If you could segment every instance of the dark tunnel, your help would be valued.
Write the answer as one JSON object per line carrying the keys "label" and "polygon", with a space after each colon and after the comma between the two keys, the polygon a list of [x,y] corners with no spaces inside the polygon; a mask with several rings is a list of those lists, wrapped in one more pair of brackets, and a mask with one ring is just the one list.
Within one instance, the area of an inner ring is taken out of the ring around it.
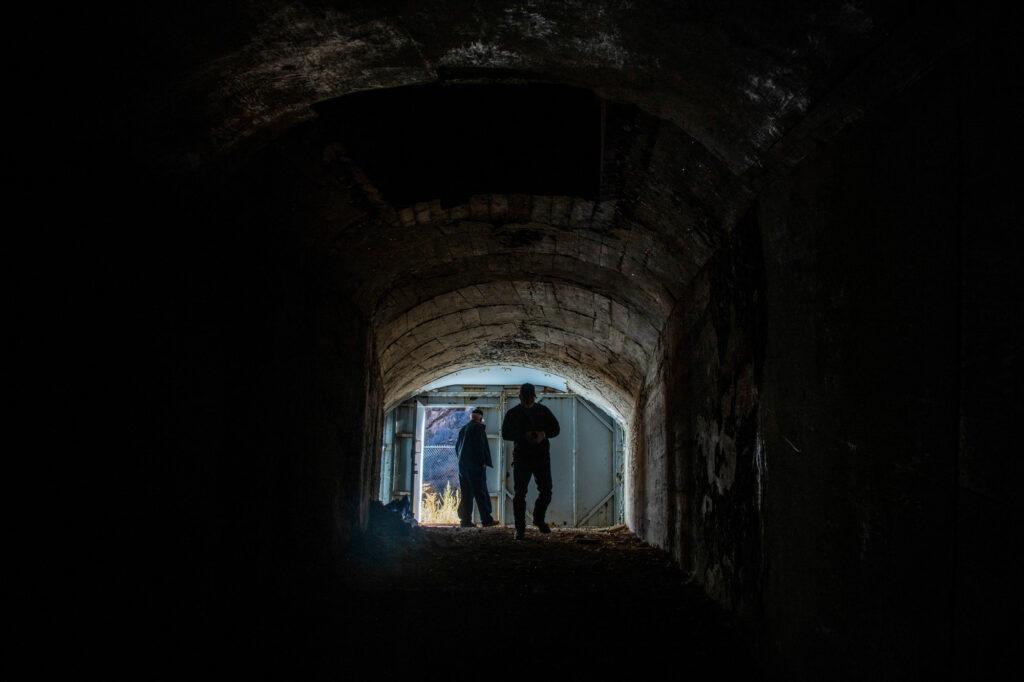
{"label": "dark tunnel", "polygon": [[[138,430],[149,434],[136,557],[145,570],[132,578],[154,626],[132,633],[132,669],[142,678],[218,675],[310,680],[416,671],[409,619],[430,620],[421,599],[445,599],[471,613],[486,601],[495,628],[474,624],[504,657],[516,646],[518,566],[546,565],[545,590],[566,596],[534,638],[566,641],[522,653],[523,669],[575,676],[598,673],[613,654],[642,674],[728,673],[785,680],[992,679],[1019,644],[1021,566],[1019,471],[1010,429],[1021,403],[1014,319],[1020,316],[1017,158],[1003,140],[1017,129],[1018,44],[1001,20],[966,2],[949,11],[903,2],[365,2],[159,3],[123,16],[132,51],[116,81],[125,87],[113,119],[128,152],[113,219],[137,271],[123,285],[148,348],[138,367]],[[516,546],[509,529],[413,529],[410,536],[382,536],[382,456],[389,412],[453,372],[505,364],[563,376],[582,405],[622,430],[618,530],[564,529]],[[494,577],[493,591],[461,592],[427,582],[461,563]],[[422,560],[420,588],[365,589],[373,561],[386,562],[385,583]],[[599,640],[578,633],[587,621],[607,625]],[[448,629],[423,634],[444,650]],[[700,639],[713,621],[722,639]]]}

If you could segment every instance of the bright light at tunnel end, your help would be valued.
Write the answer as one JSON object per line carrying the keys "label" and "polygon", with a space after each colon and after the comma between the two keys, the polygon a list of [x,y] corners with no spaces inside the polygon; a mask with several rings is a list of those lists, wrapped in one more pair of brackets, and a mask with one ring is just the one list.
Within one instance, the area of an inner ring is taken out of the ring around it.
{"label": "bright light at tunnel end", "polygon": [[569,391],[580,395],[601,408],[610,415],[625,429],[629,421],[611,401],[599,391],[582,385],[541,368],[512,364],[507,365],[491,365],[461,369],[438,378],[421,387],[416,393],[424,392],[454,385],[520,385],[526,382],[549,387],[562,391]]}
{"label": "bright light at tunnel end", "polygon": [[562,391],[570,391],[582,396],[601,408],[618,422],[624,433],[623,442],[623,476],[622,487],[624,498],[625,523],[631,530],[635,527],[632,513],[630,481],[631,445],[631,420],[624,415],[603,395],[599,391],[587,388],[563,377],[540,368],[521,365],[491,365],[462,369],[449,373],[422,386],[416,393],[422,393],[450,386],[467,385],[494,385],[511,386],[529,382],[541,386],[546,386]]}
{"label": "bright light at tunnel end", "polygon": [[463,369],[450,373],[423,386],[420,391],[428,391],[453,385],[518,385],[529,382],[537,385],[548,386],[562,391],[570,390],[566,379],[546,371],[540,369],[518,365],[492,365]]}

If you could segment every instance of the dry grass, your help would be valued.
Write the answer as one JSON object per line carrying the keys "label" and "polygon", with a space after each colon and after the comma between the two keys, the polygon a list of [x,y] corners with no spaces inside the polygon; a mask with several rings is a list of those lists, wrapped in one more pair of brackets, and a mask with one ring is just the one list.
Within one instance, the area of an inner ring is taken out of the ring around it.
{"label": "dry grass", "polygon": [[458,524],[460,520],[458,514],[458,508],[461,501],[461,493],[459,489],[452,490],[450,482],[446,482],[445,489],[439,496],[428,483],[424,486],[423,497],[422,524]]}

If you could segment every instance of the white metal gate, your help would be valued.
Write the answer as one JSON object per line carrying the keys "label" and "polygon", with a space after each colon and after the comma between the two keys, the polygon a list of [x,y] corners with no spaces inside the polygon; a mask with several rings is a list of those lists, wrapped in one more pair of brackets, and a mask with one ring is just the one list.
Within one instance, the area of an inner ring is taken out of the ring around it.
{"label": "white metal gate", "polygon": [[[551,410],[560,423],[561,435],[551,440],[553,492],[546,519],[549,524],[566,527],[607,526],[621,521],[622,507],[623,430],[611,417],[578,394],[542,391],[538,398]],[[480,406],[483,411],[494,467],[487,469],[488,486],[495,518],[507,525],[513,524],[512,502],[513,482],[511,463],[514,444],[500,440],[500,429],[505,413],[518,403],[518,387],[506,386],[467,387],[453,386],[426,393],[399,405],[386,415],[381,474],[381,500],[387,502],[396,497],[410,496],[415,516],[420,517],[422,498],[422,469],[425,414],[427,408],[441,407]],[[537,496],[536,483],[531,481],[527,498],[528,523]]]}
{"label": "white metal gate", "polygon": [[[542,395],[537,399],[551,410],[560,425],[560,435],[551,440],[552,500],[544,519],[549,525],[570,527],[607,526],[615,522],[616,470],[616,451],[621,448],[621,431],[608,416],[580,396],[573,394]],[[505,442],[506,501],[505,518],[507,523],[512,523],[513,476],[511,463],[514,443]],[[535,480],[531,480],[527,496],[527,521],[532,520],[532,509],[538,494]],[[518,397],[510,397],[506,403],[506,410],[519,404]]]}
{"label": "white metal gate", "polygon": [[[484,414],[484,422],[492,456],[493,468],[486,468],[487,486],[492,505],[493,516],[497,520],[501,520],[502,479],[499,474],[503,469],[503,452],[500,435],[501,420],[499,395],[490,396],[456,391],[436,391],[416,399],[415,405],[415,444],[412,451],[414,479],[412,494],[413,513],[417,519],[421,519],[422,509],[423,472],[425,432],[425,420],[427,408],[443,408],[472,406],[481,408]],[[474,504],[473,517],[475,521],[480,522],[479,513]]]}

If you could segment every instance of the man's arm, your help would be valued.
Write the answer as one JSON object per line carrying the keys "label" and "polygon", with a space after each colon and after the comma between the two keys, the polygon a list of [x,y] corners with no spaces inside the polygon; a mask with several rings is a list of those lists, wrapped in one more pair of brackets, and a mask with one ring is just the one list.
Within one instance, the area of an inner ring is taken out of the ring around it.
{"label": "man's arm", "polygon": [[479,429],[480,434],[480,438],[482,441],[481,451],[483,455],[482,461],[487,465],[491,465],[491,454],[489,446],[489,440],[486,433],[486,428]]}
{"label": "man's arm", "polygon": [[521,434],[515,419],[514,420],[512,410],[509,410],[504,417],[501,432],[503,440],[512,441],[516,441],[521,439],[523,434]]}
{"label": "man's arm", "polygon": [[455,452],[457,457],[461,457],[461,454],[464,447],[465,441],[465,432],[466,430],[464,426],[459,431],[455,448]]}
{"label": "man's arm", "polygon": [[546,423],[545,434],[547,438],[552,438],[558,436],[560,432],[560,426],[556,418],[549,409],[545,408],[547,410],[546,415]]}

